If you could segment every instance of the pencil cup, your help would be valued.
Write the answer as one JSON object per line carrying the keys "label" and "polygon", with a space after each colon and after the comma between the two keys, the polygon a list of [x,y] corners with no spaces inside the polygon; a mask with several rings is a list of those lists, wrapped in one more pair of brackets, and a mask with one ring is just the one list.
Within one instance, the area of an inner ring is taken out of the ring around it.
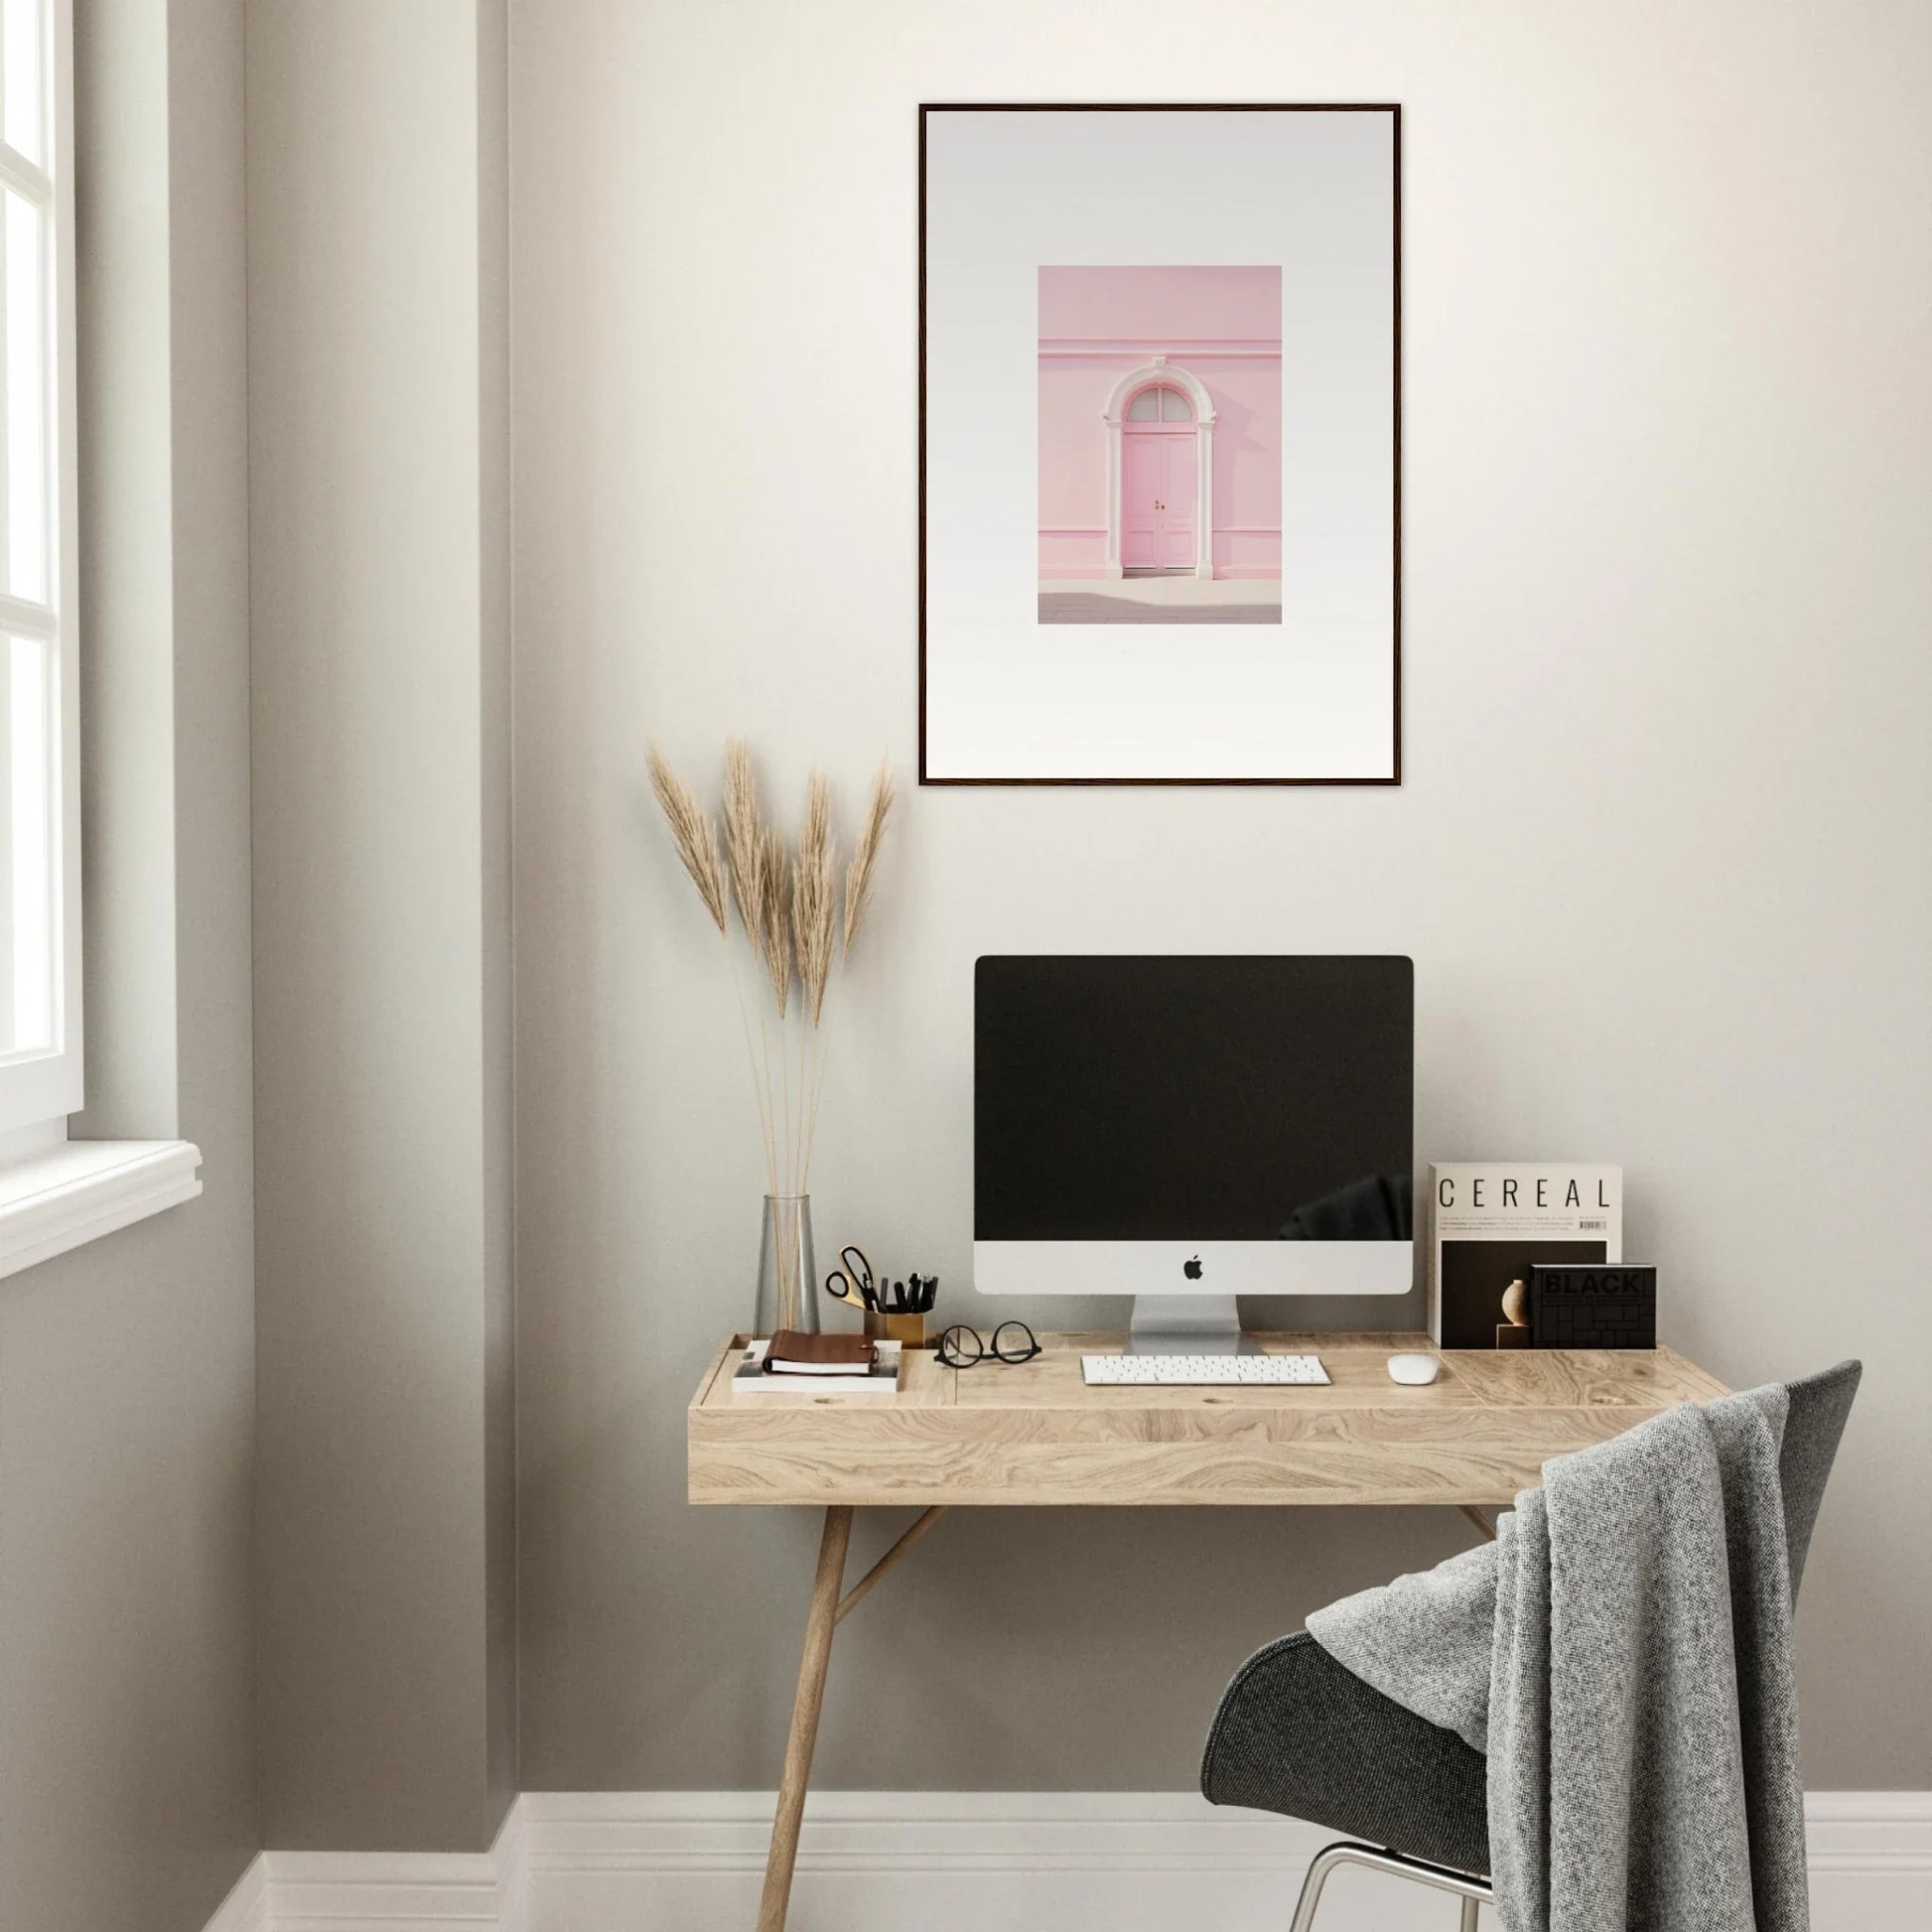
{"label": "pencil cup", "polygon": [[872,1311],[865,1314],[865,1332],[869,1338],[896,1340],[907,1347],[918,1348],[925,1346],[926,1318],[924,1312],[899,1314]]}

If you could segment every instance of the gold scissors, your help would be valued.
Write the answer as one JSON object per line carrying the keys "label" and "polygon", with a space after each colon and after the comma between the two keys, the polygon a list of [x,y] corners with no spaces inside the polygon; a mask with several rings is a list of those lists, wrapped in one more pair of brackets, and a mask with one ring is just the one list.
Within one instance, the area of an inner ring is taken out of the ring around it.
{"label": "gold scissors", "polygon": [[862,1250],[853,1245],[848,1245],[840,1251],[841,1268],[832,1272],[826,1279],[825,1290],[833,1298],[870,1312],[878,1311],[879,1302],[872,1266]]}

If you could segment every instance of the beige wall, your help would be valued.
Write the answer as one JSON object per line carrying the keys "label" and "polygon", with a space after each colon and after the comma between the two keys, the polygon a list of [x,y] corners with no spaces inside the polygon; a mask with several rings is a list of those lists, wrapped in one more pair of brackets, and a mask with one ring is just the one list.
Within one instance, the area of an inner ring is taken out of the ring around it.
{"label": "beige wall", "polygon": [[[0,1285],[0,1859],[8,1922],[110,1932],[199,1927],[256,1846],[477,1846],[525,1787],[768,1785],[777,1756],[813,1534],[801,1516],[691,1512],[682,1501],[682,1405],[702,1357],[749,1305],[759,1179],[729,995],[643,796],[641,748],[654,732],[694,770],[744,728],[789,794],[815,755],[854,782],[882,749],[912,764],[912,106],[920,97],[1146,96],[1152,7],[659,7],[520,0],[509,42],[507,167],[501,1],[251,9],[245,353],[241,7],[232,0],[120,0],[82,11],[82,267],[93,1131],[188,1134],[205,1150],[204,1199]],[[1408,784],[1387,793],[910,793],[825,1110],[819,1227],[936,1271],[966,1312],[970,961],[996,948],[1402,949],[1419,962],[1422,1156],[1601,1152],[1626,1163],[1634,1248],[1667,1265],[1667,1335],[1738,1383],[1860,1351],[1869,1376],[1807,1587],[1807,1773],[1820,1787],[1932,1784],[1924,1727],[1928,1316],[1914,1277],[1931,1234],[1911,1180],[1927,1159],[1926,573],[1928,160],[1914,113],[1932,69],[1932,28],[1910,8],[1275,11],[1210,0],[1157,67],[1161,91],[1405,101]],[[1440,1513],[955,1518],[841,1653],[819,1767],[830,1785],[1180,1787],[1232,1663],[1322,1599],[1459,1547]],[[250,1563],[253,1395],[251,1036],[261,1123],[260,1805]],[[249,482],[253,482],[256,1024],[250,1020]],[[511,1014],[516,1024],[517,1389],[510,1320]],[[1415,1321],[1413,1304],[1304,1316]],[[513,824],[507,632],[517,635]],[[506,853],[519,870],[513,989]]]}
{"label": "beige wall", "polygon": [[243,360],[241,10],[237,0],[107,0],[82,9],[76,51],[87,960],[88,1133],[192,1137],[204,1152],[203,1197],[0,1283],[0,1921],[45,1932],[198,1932],[256,1848],[251,1547],[253,1381],[245,455]]}
{"label": "beige wall", "polygon": [[[816,1192],[820,1235],[940,1274],[951,1314],[968,1313],[970,964],[999,949],[1405,950],[1418,962],[1420,1156],[1611,1157],[1627,1170],[1630,1252],[1664,1265],[1666,1337],[1738,1384],[1863,1354],[1868,1378],[1810,1571],[1803,1637],[1808,1776],[1818,1786],[1928,1786],[1927,1684],[1927,655],[1932,154],[1923,138],[1932,21],[1918,4],[1322,6],[1022,4],[640,7],[623,0],[520,0],[513,21],[518,1161],[523,1781],[527,1787],[768,1786],[776,1766],[815,1529],[801,1514],[691,1511],[683,1501],[682,1406],[706,1352],[749,1312],[760,1177],[729,991],[643,791],[651,734],[695,769],[742,729],[789,797],[815,756],[853,785],[883,749],[908,773],[914,757],[914,103],[923,98],[1400,99],[1405,107],[1406,785],[1390,792],[951,791],[908,796],[824,1109]],[[835,1671],[819,1766],[828,1786],[1183,1787],[1220,1684],[1248,1649],[1337,1593],[1449,1553],[1467,1533],[1447,1511],[952,1518],[851,1628]],[[1318,1315],[1416,1322],[1420,1303]]]}
{"label": "beige wall", "polygon": [[275,1848],[460,1850],[487,1845],[515,1788],[508,1043],[508,778],[502,0],[308,0],[250,10],[248,40],[248,255],[260,1438],[260,1610],[263,1832]]}
{"label": "beige wall", "polygon": [[484,1559],[487,1815],[499,1819],[517,1794],[516,1585],[511,821],[511,455],[509,441],[509,193],[507,0],[475,0],[478,203],[478,603],[480,949],[483,1164],[484,1215],[483,1351],[485,1555]]}

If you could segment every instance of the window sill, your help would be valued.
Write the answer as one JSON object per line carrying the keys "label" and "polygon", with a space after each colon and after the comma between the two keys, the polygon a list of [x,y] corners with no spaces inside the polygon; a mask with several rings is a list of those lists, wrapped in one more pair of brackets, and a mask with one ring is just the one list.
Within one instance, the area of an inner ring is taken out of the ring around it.
{"label": "window sill", "polygon": [[182,1141],[75,1141],[0,1166],[0,1278],[10,1275],[202,1194],[200,1150]]}

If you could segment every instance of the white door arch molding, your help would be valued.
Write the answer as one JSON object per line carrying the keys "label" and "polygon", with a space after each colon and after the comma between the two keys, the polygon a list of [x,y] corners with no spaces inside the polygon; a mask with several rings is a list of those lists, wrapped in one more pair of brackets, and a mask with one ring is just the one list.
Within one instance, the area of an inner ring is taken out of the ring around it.
{"label": "white door arch molding", "polygon": [[1189,371],[1159,355],[1119,378],[1102,413],[1108,440],[1106,577],[1122,577],[1122,430],[1128,405],[1142,390],[1156,386],[1175,387],[1187,396],[1194,416],[1198,479],[1194,575],[1197,579],[1212,579],[1212,435],[1216,413],[1206,387]]}

